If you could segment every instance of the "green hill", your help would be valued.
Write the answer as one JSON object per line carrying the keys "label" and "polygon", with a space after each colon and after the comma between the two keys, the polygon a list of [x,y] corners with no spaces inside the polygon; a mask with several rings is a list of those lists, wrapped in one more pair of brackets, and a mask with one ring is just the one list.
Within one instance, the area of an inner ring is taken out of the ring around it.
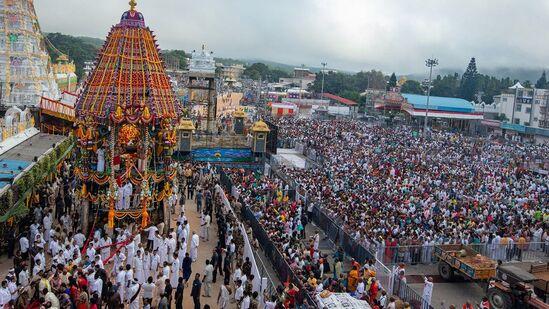
{"label": "green hill", "polygon": [[[92,44],[81,38],[59,33],[49,33],[45,36],[57,50],[69,56],[70,59],[73,60],[76,66],[76,73],[80,80],[84,74],[84,62],[89,61],[93,61],[95,58],[99,48],[96,44]],[[48,43],[47,48],[52,60],[54,63],[59,55]]]}

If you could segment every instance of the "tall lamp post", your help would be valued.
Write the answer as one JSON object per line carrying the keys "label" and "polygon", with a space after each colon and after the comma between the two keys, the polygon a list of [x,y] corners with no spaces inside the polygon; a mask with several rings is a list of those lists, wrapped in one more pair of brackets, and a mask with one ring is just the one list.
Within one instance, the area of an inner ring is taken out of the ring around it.
{"label": "tall lamp post", "polygon": [[427,131],[428,117],[429,109],[430,95],[432,79],[432,75],[433,67],[434,67],[438,65],[438,59],[434,58],[435,59],[427,59],[425,62],[426,66],[429,67],[429,76],[428,83],[427,96],[426,109],[424,121],[423,135],[425,136]]}
{"label": "tall lamp post", "polygon": [[325,69],[327,65],[327,63],[326,62],[322,62],[321,64],[323,68],[322,71],[322,75],[321,92],[321,100],[323,100],[324,92],[324,81],[325,73]]}

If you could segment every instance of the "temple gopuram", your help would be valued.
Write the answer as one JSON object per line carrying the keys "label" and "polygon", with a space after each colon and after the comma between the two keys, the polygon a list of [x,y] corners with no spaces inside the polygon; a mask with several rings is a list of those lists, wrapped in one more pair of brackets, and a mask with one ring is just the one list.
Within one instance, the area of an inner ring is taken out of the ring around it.
{"label": "temple gopuram", "polygon": [[119,23],[112,27],[96,59],[95,68],[91,73],[76,104],[76,134],[78,141],[76,173],[80,183],[80,197],[88,207],[84,207],[84,224],[89,221],[102,226],[101,220],[107,220],[110,229],[122,222],[136,221],[145,227],[152,216],[157,221],[166,219],[167,197],[171,195],[176,169],[171,157],[177,141],[176,130],[181,112],[181,107],[173,91],[153,33],[145,24],[144,16],[135,9],[136,3],[132,0],[129,11],[124,12]]}

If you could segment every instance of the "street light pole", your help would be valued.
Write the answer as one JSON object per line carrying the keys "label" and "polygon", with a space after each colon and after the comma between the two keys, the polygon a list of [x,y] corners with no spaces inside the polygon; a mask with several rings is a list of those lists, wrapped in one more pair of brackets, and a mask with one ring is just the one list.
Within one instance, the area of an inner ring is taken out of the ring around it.
{"label": "street light pole", "polygon": [[429,67],[429,76],[427,94],[427,99],[425,116],[424,121],[423,135],[426,136],[428,121],[429,105],[430,99],[430,95],[432,79],[432,75],[433,67],[434,67],[439,64],[438,63],[438,59],[434,58],[436,59],[427,59],[425,62],[427,67]]}
{"label": "street light pole", "polygon": [[327,65],[327,63],[326,62],[322,62],[321,64],[323,68],[322,71],[322,75],[321,92],[321,100],[323,100],[324,92],[324,83],[325,73],[325,69]]}

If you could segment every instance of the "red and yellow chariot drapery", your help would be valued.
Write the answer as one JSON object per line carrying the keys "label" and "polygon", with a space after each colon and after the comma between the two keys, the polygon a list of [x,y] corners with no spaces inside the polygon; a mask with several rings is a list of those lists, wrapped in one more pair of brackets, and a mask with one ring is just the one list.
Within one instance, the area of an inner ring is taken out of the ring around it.
{"label": "red and yellow chariot drapery", "polygon": [[[76,130],[75,134],[78,139],[77,164],[75,172],[81,184],[80,196],[95,205],[107,205],[109,226],[113,227],[115,220],[127,217],[142,219],[142,225],[146,225],[150,216],[147,210],[155,202],[161,202],[169,196],[171,181],[175,178],[176,170],[172,165],[171,157],[176,141],[175,127],[181,115],[181,107],[172,89],[154,34],[146,25],[142,14],[135,9],[133,1],[131,9],[123,14],[120,23],[112,27],[102,48],[97,57],[94,70],[92,71],[76,104]],[[117,208],[120,194],[128,194],[125,186],[129,187],[130,195],[138,195],[137,199],[131,198],[130,205],[122,209]]]}

